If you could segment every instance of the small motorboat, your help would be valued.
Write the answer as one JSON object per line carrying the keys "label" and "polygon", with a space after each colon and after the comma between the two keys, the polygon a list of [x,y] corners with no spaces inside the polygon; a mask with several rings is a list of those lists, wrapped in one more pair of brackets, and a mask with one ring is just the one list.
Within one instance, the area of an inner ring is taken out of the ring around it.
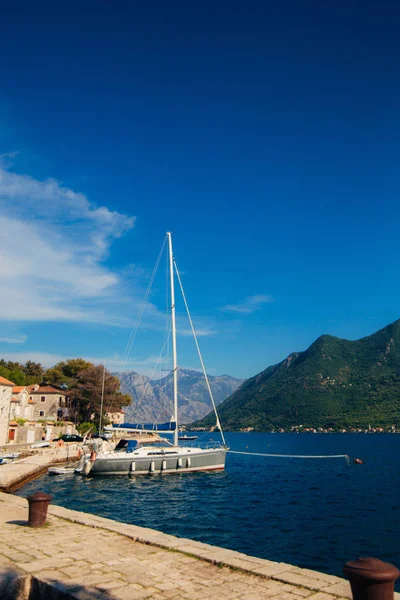
{"label": "small motorboat", "polygon": [[65,475],[74,474],[75,472],[75,467],[50,467],[47,472],[51,475]]}
{"label": "small motorboat", "polygon": [[180,435],[178,438],[179,441],[193,441],[197,439],[198,437],[199,436],[194,436]]}
{"label": "small motorboat", "polygon": [[18,453],[7,453],[0,456],[0,465],[9,463],[18,458],[21,455]]}

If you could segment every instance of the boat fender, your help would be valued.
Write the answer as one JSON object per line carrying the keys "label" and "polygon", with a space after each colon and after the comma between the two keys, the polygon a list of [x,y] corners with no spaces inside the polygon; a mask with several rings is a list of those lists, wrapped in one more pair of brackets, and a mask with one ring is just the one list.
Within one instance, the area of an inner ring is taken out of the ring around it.
{"label": "boat fender", "polygon": [[163,460],[162,463],[162,470],[166,470],[167,466],[167,464],[166,460]]}
{"label": "boat fender", "polygon": [[96,459],[96,452],[93,450],[91,453],[90,457],[90,461],[94,462]]}
{"label": "boat fender", "polygon": [[187,467],[188,469],[191,465],[191,459],[189,456],[187,459]]}
{"label": "boat fender", "polygon": [[130,473],[133,474],[134,474],[136,468],[135,461],[132,461],[130,467]]}
{"label": "boat fender", "polygon": [[89,461],[85,461],[85,462],[82,469],[83,473],[87,476],[88,476],[92,468],[93,465],[94,464]]}
{"label": "boat fender", "polygon": [[150,465],[150,471],[153,472],[155,471],[155,461],[152,461]]}
{"label": "boat fender", "polygon": [[182,459],[180,456],[178,459],[178,467],[182,467]]}

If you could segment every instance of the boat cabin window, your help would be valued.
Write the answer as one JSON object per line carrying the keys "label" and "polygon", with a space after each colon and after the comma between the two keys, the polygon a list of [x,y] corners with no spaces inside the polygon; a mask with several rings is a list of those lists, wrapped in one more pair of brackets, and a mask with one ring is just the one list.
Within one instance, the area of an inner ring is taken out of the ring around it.
{"label": "boat cabin window", "polygon": [[138,449],[138,445],[139,445],[137,440],[131,440],[121,439],[115,448],[115,451],[120,451],[133,452],[133,451]]}
{"label": "boat cabin window", "polygon": [[115,451],[121,450],[125,450],[126,449],[128,444],[128,440],[127,440],[121,439],[123,440],[120,440],[115,448]]}

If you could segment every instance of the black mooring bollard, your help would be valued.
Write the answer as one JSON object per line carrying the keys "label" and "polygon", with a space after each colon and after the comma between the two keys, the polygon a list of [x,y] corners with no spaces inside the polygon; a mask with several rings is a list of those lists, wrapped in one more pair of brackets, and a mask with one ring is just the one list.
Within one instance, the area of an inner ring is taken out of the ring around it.
{"label": "black mooring bollard", "polygon": [[400,573],[398,569],[389,563],[387,563],[375,558],[367,557],[347,562],[343,568],[343,572],[350,582],[353,596],[353,600],[394,600],[394,584]]}
{"label": "black mooring bollard", "polygon": [[46,522],[48,506],[53,497],[43,492],[36,492],[26,498],[29,504],[29,510],[28,527],[41,527],[45,526]]}

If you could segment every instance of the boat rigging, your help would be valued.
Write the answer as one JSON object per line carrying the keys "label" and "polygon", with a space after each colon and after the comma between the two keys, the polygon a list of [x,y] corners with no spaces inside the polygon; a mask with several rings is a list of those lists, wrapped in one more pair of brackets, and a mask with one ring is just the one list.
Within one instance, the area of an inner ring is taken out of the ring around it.
{"label": "boat rigging", "polygon": [[[135,475],[153,473],[168,473],[223,470],[225,466],[226,454],[228,449],[224,436],[202,356],[180,276],[173,252],[171,232],[167,232],[169,267],[169,283],[171,303],[171,324],[173,368],[173,415],[169,423],[126,424],[122,427],[118,426],[112,428],[120,431],[141,432],[161,432],[165,434],[172,434],[174,441],[165,448],[141,445],[137,440],[130,440],[110,451],[100,449],[86,458],[80,472],[86,476],[101,475],[128,474]],[[192,332],[216,419],[216,427],[221,432],[222,444],[214,443],[205,448],[197,447],[179,446],[178,403],[178,362],[176,328],[175,278],[178,282]],[[127,344],[131,346],[140,321],[136,321],[134,332]],[[147,300],[150,290],[148,286],[145,296]],[[154,280],[155,271],[153,271],[150,282]],[[142,306],[138,315],[144,314]],[[156,265],[160,262],[160,253]]]}

